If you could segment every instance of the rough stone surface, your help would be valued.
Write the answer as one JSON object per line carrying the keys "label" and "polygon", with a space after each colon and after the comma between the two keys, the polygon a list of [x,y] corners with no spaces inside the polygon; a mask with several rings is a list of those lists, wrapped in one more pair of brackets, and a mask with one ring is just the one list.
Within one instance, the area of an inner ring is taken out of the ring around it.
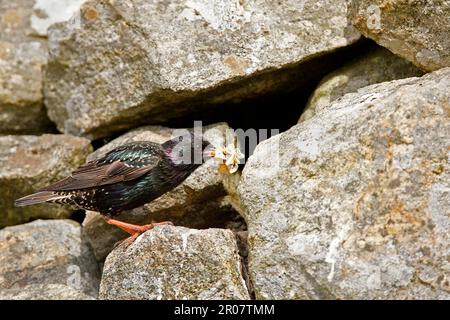
{"label": "rough stone surface", "polygon": [[52,22],[66,20],[75,9],[81,5],[80,0],[19,0],[15,1],[5,0],[0,0],[0,130],[0,134],[34,134],[48,131],[51,123],[46,114],[43,99],[43,69],[47,61],[47,54],[46,25]]}
{"label": "rough stone surface", "polygon": [[30,36],[31,29],[29,21],[32,12],[33,0],[22,0],[18,1],[0,0],[0,7],[0,124],[0,134],[21,133],[36,133],[44,131],[50,123],[46,115],[43,100],[42,68],[47,60],[47,47],[46,40]]}
{"label": "rough stone surface", "polygon": [[0,229],[0,298],[36,298],[40,297],[49,299],[78,298],[96,297],[98,292],[99,278],[99,272],[97,263],[87,242],[82,240],[80,224],[70,220],[37,220],[27,224]]}
{"label": "rough stone surface", "polygon": [[[239,174],[232,175],[219,173],[217,163],[213,160],[209,160],[195,171],[178,187],[142,207],[118,215],[114,219],[140,224],[169,220],[176,225],[181,225],[193,228],[220,227],[226,227],[227,221],[236,217],[236,213],[232,207],[227,194],[233,194],[239,178]],[[98,259],[103,260],[112,249],[115,242],[126,237],[126,233],[114,226],[109,225],[98,215],[89,212],[83,224],[86,235],[90,242]],[[175,129],[156,126],[147,126],[132,131],[112,141],[96,151],[87,158],[91,160],[97,158],[116,147],[125,143],[133,141],[150,141],[158,143],[162,143],[172,138]],[[204,134],[207,140],[216,146],[223,145],[226,140],[227,130],[231,128],[223,123],[210,126],[204,128]],[[237,224],[237,228],[242,227]]]}
{"label": "rough stone surface", "polygon": [[0,300],[94,300],[95,298],[84,293],[72,287],[60,284],[32,284],[34,285],[29,285],[22,288],[0,290]]}
{"label": "rough stone surface", "polygon": [[423,75],[422,71],[409,62],[393,54],[385,48],[371,48],[371,52],[363,55],[357,58],[353,61],[333,72],[324,78],[311,96],[299,121],[300,122],[310,119],[318,112],[323,110],[335,100],[350,92],[355,92],[359,89],[372,84]]}
{"label": "rough stone surface", "polygon": [[411,78],[376,84],[346,95],[308,121],[298,124],[286,132],[261,143],[246,164],[238,190],[249,230],[250,269],[257,298],[418,299],[449,299],[450,207],[449,170],[450,125],[448,121],[450,109],[450,67],[418,78]]}
{"label": "rough stone surface", "polygon": [[236,239],[230,230],[216,229],[200,230],[169,226],[161,226],[142,234],[126,251],[121,245],[111,253],[106,260],[100,287],[99,298],[106,299],[248,299],[249,297],[245,282],[241,274],[241,266],[236,244]]}
{"label": "rough stone surface", "polygon": [[79,12],[81,5],[87,0],[34,0],[33,13],[30,18],[30,24],[34,34],[40,36],[46,37],[48,29],[52,24],[67,21],[75,27],[77,27],[79,22]]}
{"label": "rough stone surface", "polygon": [[[188,0],[178,0],[169,2],[141,0],[113,1],[87,1],[82,7],[79,27],[74,27],[72,23],[56,24],[49,29],[50,55],[45,87],[46,101],[50,117],[62,131],[72,134],[99,137],[143,123],[152,124],[226,102],[233,102],[293,85],[288,70],[313,58],[346,46],[358,40],[360,36],[347,20],[347,1],[329,0],[286,1]],[[278,72],[274,78],[274,72],[285,69],[287,74]]]}
{"label": "rough stone surface", "polygon": [[448,0],[353,0],[350,13],[354,24],[361,33],[398,55],[412,62],[417,66],[427,71],[431,71],[450,66],[450,24],[450,4]]}
{"label": "rough stone surface", "polygon": [[73,211],[66,207],[50,204],[42,204],[25,207],[14,207],[14,200],[34,192],[38,189],[44,187],[50,183],[69,175],[73,170],[84,163],[87,156],[92,150],[90,143],[87,139],[65,135],[54,135],[47,134],[40,136],[0,136],[0,226],[19,224],[37,218],[60,218],[67,217]]}

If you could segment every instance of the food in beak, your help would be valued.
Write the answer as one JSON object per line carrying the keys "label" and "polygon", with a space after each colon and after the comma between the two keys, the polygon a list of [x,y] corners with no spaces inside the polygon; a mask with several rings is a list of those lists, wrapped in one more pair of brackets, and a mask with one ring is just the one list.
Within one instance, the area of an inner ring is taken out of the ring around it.
{"label": "food in beak", "polygon": [[238,169],[238,164],[239,166],[240,159],[244,158],[244,154],[242,154],[237,144],[237,139],[235,138],[233,143],[226,146],[221,146],[214,149],[210,152],[210,157],[220,160],[219,171],[222,172],[227,172],[231,174],[235,173]]}

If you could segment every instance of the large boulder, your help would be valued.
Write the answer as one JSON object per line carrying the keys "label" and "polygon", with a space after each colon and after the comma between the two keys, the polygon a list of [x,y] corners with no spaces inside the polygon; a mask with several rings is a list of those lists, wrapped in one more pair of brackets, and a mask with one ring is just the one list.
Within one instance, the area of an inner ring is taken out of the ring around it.
{"label": "large boulder", "polygon": [[49,204],[42,204],[25,207],[14,207],[14,200],[34,192],[38,189],[44,187],[50,183],[69,175],[75,169],[84,163],[88,154],[93,151],[89,140],[68,135],[54,135],[46,134],[41,136],[0,136],[0,192],[1,196],[0,209],[0,226],[17,224],[38,218],[61,218],[68,217],[73,210],[67,207]]}
{"label": "large boulder", "polygon": [[450,6],[448,0],[353,0],[350,12],[354,25],[364,35],[374,40],[394,53],[410,61],[424,70],[431,71],[450,66],[450,24]]}
{"label": "large boulder", "polygon": [[423,72],[408,61],[393,54],[385,48],[374,48],[370,47],[371,51],[362,55],[328,75],[322,80],[311,96],[298,122],[305,121],[313,117],[316,112],[320,112],[335,100],[350,92],[355,92],[360,88],[377,83],[423,75]]}
{"label": "large boulder", "polygon": [[82,237],[82,232],[79,224],[70,220],[37,220],[27,224],[3,228],[0,232],[0,299],[39,299],[62,299],[71,298],[75,299],[82,298],[97,297],[99,283],[100,279],[98,265],[88,244]]}
{"label": "large boulder", "polygon": [[[226,227],[226,223],[237,216],[228,195],[234,193],[239,177],[239,173],[232,175],[218,172],[218,163],[211,159],[194,171],[184,182],[174,189],[142,207],[122,213],[113,218],[123,221],[139,224],[145,224],[159,221],[170,220],[176,225],[181,225],[193,228]],[[107,224],[99,214],[89,212],[83,224],[86,235],[90,242],[98,259],[103,261],[117,241],[126,237],[126,233],[114,226]],[[112,141],[96,151],[87,158],[91,160],[100,157],[117,146],[134,141],[150,141],[158,143],[162,143],[172,138],[175,129],[157,126],[147,126],[129,132]],[[216,146],[225,145],[226,136],[233,131],[224,123],[203,127],[204,135],[209,142]]]}
{"label": "large boulder", "polygon": [[53,22],[67,20],[80,4],[84,0],[62,0],[58,1],[44,0],[37,1],[33,0],[0,0],[0,130],[0,134],[34,134],[48,131],[51,123],[46,114],[43,95],[43,69],[46,64],[48,52],[46,37],[47,26]]}
{"label": "large boulder", "polygon": [[106,260],[101,281],[99,299],[204,299],[250,299],[241,271],[241,264],[237,249],[236,240],[231,230],[215,229],[200,230],[169,226],[160,226],[143,234],[129,247],[120,246],[111,253]]}
{"label": "large boulder", "polygon": [[294,298],[319,299],[450,299],[450,265],[448,260],[450,249],[450,207],[449,170],[450,124],[448,120],[450,101],[450,67],[418,78],[411,78],[373,85],[348,94],[337,100],[313,118],[297,125],[286,132],[261,143],[246,164],[238,190],[249,231],[249,266],[257,298],[270,299]]}
{"label": "large boulder", "polygon": [[81,9],[79,28],[70,23],[55,24],[49,31],[49,62],[45,87],[45,96],[50,118],[55,122],[60,130],[70,134],[90,136],[97,138],[144,123],[153,124],[226,102],[233,102],[271,92],[286,90],[294,85],[293,75],[306,84],[318,71],[302,70],[301,66],[312,59],[353,43],[361,37],[347,20],[347,7],[349,0],[266,1],[206,0],[179,0],[167,2],[152,0],[135,0],[121,1],[103,0],[86,2]]}

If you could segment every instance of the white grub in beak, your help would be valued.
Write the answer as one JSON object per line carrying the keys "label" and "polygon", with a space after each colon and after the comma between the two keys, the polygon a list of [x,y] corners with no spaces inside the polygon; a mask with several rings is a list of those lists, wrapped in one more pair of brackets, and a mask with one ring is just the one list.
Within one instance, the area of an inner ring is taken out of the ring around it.
{"label": "white grub in beak", "polygon": [[231,174],[235,173],[238,169],[238,164],[239,166],[240,159],[244,158],[244,156],[237,145],[237,137],[234,138],[234,143],[227,146],[226,147],[222,146],[216,148],[210,151],[210,157],[220,160],[219,171],[227,171]]}

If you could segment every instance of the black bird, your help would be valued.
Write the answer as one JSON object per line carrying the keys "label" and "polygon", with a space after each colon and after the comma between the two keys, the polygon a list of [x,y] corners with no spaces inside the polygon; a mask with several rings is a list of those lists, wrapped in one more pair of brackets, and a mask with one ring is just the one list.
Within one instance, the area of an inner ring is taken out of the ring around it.
{"label": "black bird", "polygon": [[71,205],[75,207],[100,212],[109,224],[115,225],[132,235],[128,239],[129,244],[133,242],[139,234],[158,225],[172,223],[168,221],[139,226],[112,219],[110,218],[121,212],[141,206],[155,199],[179,185],[198,167],[202,164],[203,155],[207,155],[208,146],[212,147],[208,141],[191,133],[159,144],[150,142],[133,142],[117,147],[100,158],[89,162],[75,171],[69,176],[37,191],[36,193],[26,196],[15,201],[15,206],[24,206],[47,202]]}

